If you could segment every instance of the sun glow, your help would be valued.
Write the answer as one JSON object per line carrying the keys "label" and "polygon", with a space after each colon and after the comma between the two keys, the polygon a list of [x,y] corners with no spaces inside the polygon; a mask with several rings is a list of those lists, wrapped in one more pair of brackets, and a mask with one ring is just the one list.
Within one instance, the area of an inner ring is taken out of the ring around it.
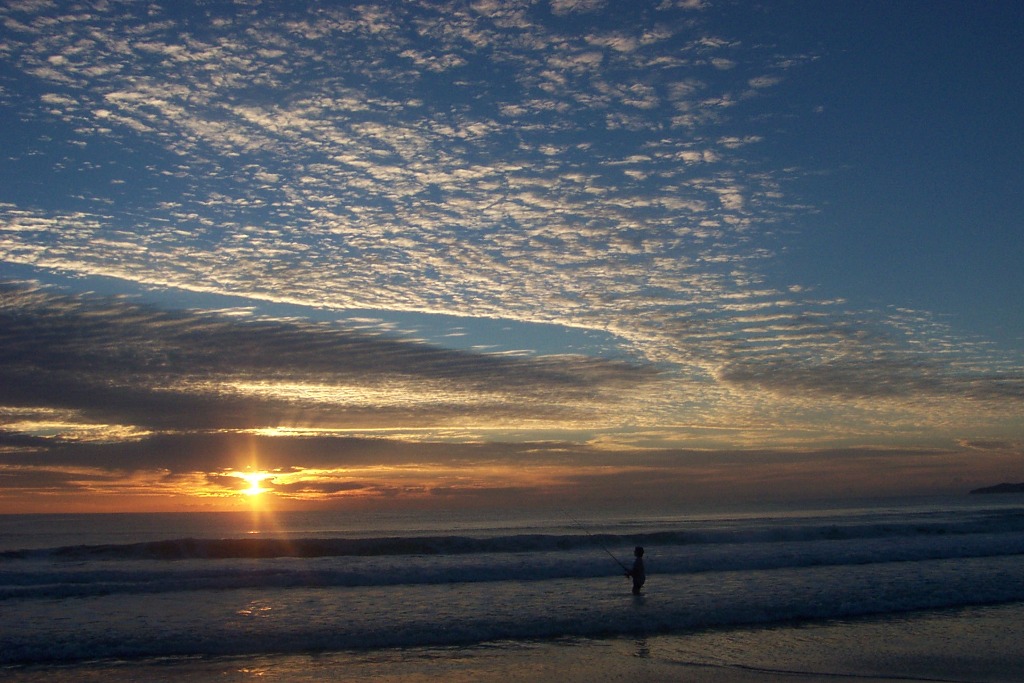
{"label": "sun glow", "polygon": [[248,496],[257,496],[272,489],[262,487],[261,482],[269,478],[271,475],[264,472],[258,472],[254,473],[238,473],[237,476],[249,483],[249,487],[241,491]]}

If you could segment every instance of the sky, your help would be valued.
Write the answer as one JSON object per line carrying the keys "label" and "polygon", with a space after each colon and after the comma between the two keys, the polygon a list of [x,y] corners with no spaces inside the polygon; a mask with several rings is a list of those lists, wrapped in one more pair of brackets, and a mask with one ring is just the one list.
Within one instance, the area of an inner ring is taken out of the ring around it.
{"label": "sky", "polygon": [[256,0],[8,0],[0,6],[0,513],[190,510],[636,505],[653,509],[871,496],[961,494],[975,487],[1024,479],[1024,125],[1024,6],[1020,3],[665,0],[431,0],[285,3]]}

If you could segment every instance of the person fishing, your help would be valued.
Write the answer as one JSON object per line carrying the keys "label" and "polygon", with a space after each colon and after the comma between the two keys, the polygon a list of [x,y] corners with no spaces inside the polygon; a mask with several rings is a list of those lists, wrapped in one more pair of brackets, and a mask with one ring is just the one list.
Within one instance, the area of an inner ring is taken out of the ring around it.
{"label": "person fishing", "polygon": [[634,562],[632,568],[626,570],[625,575],[633,580],[632,592],[635,595],[639,595],[646,579],[646,574],[643,560],[644,548],[640,546],[636,546],[634,550]]}
{"label": "person fishing", "polygon": [[[643,560],[644,548],[640,546],[636,546],[634,550],[635,559],[632,568],[626,567],[605,545],[599,545],[624,571],[626,577],[632,578],[633,582],[633,586],[632,591],[634,595],[639,595],[646,579],[646,573]],[[585,525],[566,511],[562,512],[586,533],[589,537],[597,539]]]}

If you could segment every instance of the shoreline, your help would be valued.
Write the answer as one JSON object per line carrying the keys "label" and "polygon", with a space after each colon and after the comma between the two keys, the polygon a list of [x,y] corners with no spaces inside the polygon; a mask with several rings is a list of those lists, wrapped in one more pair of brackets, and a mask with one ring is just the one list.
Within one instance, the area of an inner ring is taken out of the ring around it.
{"label": "shoreline", "polygon": [[581,638],[550,641],[499,641],[466,647],[416,648],[220,658],[179,658],[144,661],[97,662],[63,666],[17,667],[0,671],[11,683],[34,683],[58,676],[88,683],[146,680],[158,683],[185,679],[199,681],[273,681],[299,683],[323,680],[372,680],[390,683],[418,683],[443,677],[448,683],[511,683],[553,680],[576,682],[685,680],[694,683],[823,683],[846,680],[863,682],[926,681],[953,683],[1012,683],[1024,669],[1024,656],[1019,645],[1024,639],[1024,603],[1005,604],[867,617],[858,619],[742,627],[701,632],[598,639]]}

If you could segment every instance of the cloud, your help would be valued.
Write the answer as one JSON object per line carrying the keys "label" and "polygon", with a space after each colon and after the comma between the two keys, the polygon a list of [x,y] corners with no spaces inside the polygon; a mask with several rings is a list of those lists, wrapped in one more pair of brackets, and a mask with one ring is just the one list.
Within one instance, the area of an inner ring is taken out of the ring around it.
{"label": "cloud", "polygon": [[[309,8],[299,3],[208,9],[186,20],[156,5],[107,3],[82,11],[69,2],[0,6],[10,83],[0,95],[19,116],[5,153],[11,168],[0,208],[0,261],[17,272],[108,278],[163,291],[188,291],[294,305],[330,314],[366,310],[541,323],[608,335],[599,357],[518,358],[450,351],[329,325],[167,311],[15,288],[3,291],[14,325],[5,331],[3,402],[16,410],[59,409],[60,417],[9,420],[21,431],[81,439],[142,439],[151,431],[194,429],[385,429],[562,426],[644,430],[673,425],[688,436],[694,424],[747,445],[755,439],[862,439],[916,428],[947,437],[956,419],[989,421],[1019,408],[1021,362],[986,349],[911,311],[851,311],[843,302],[814,300],[810,288],[772,276],[780,231],[802,207],[785,198],[789,170],[773,169],[748,153],[770,141],[776,120],[751,100],[812,58],[709,33],[695,0],[659,3],[651,21],[609,23],[599,2],[478,2],[389,2]],[[899,424],[890,424],[872,402],[900,403]]]}
{"label": "cloud", "polygon": [[[208,313],[171,312],[118,300],[60,295],[34,287],[7,285],[0,289],[0,377],[0,404],[26,411],[64,411],[65,417],[77,413],[94,423],[122,425],[129,436],[132,429],[193,430],[243,429],[294,426],[324,428],[394,426],[405,424],[441,425],[467,420],[580,420],[603,404],[611,406],[655,375],[651,369],[628,363],[573,357],[515,357],[455,351],[344,328],[291,321],[248,320]],[[42,424],[42,420],[23,417],[9,422]]]}
{"label": "cloud", "polygon": [[33,455],[0,452],[0,474],[8,500],[24,500],[38,506],[57,494],[67,501],[90,501],[96,508],[113,499],[123,508],[138,497],[149,502],[218,499],[245,503],[243,472],[260,472],[267,503],[275,507],[387,504],[389,508],[427,504],[517,507],[544,505],[602,505],[602,509],[635,509],[639,501],[656,501],[661,509],[772,500],[827,499],[837,496],[912,495],[922,492],[956,494],[1001,478],[1006,468],[1019,465],[1020,451],[941,449],[680,450],[672,449],[607,452],[586,445],[557,442],[522,444],[410,444],[395,440],[338,438],[256,438],[239,434],[158,436],[136,444],[95,444],[74,451],[55,446]]}
{"label": "cloud", "polygon": [[606,0],[551,0],[551,8],[553,13],[557,15],[592,12],[603,8],[606,4]]}
{"label": "cloud", "polygon": [[749,84],[752,88],[761,89],[768,88],[778,84],[782,81],[781,77],[772,75],[772,76],[765,75],[755,77],[749,80]]}
{"label": "cloud", "polygon": [[[187,35],[157,17],[129,21],[97,12],[63,18],[67,31],[49,31],[45,43],[19,43],[15,49],[21,67],[60,69],[60,77],[35,71],[44,82],[75,82],[77,99],[52,91],[45,98],[85,140],[134,147],[149,140],[176,156],[175,165],[146,180],[167,187],[170,174],[186,186],[169,200],[107,214],[105,197],[93,197],[96,213],[35,213],[40,232],[18,230],[19,217],[9,213],[5,257],[16,262],[163,285],[348,307],[470,311],[474,314],[597,325],[633,313],[581,305],[587,291],[614,290],[618,281],[600,271],[563,274],[559,269],[601,259],[607,267],[655,273],[663,268],[650,255],[674,256],[687,249],[729,249],[729,230],[720,230],[714,244],[666,239],[660,226],[693,224],[701,212],[742,211],[743,205],[732,190],[689,185],[690,198],[679,204],[680,172],[665,154],[632,162],[621,150],[644,145],[676,146],[663,140],[661,103],[700,110],[706,98],[687,97],[672,84],[697,82],[667,62],[652,82],[649,58],[678,53],[687,18],[666,19],[654,42],[646,31],[564,33],[545,26],[522,9],[475,4],[476,12],[399,2],[368,8],[337,8],[312,16],[303,11],[240,15]],[[646,247],[630,265],[601,252],[622,225],[647,232]],[[424,70],[402,67],[411,55],[432,64],[443,58],[458,77],[436,89]],[[442,92],[497,96],[510,117],[484,106],[454,107],[437,97]],[[553,249],[531,238],[555,216],[568,236],[589,231],[594,239],[566,241]],[[566,160],[543,152],[553,130],[589,139]],[[295,74],[319,73],[325,61],[347,66],[331,80],[294,78]],[[587,3],[554,3],[555,11],[598,10]],[[549,82],[553,65],[560,76],[555,90],[533,90],[537,82]],[[706,149],[705,163],[724,163],[727,156]],[[581,171],[589,178],[585,187],[563,181]],[[628,176],[600,169],[621,159]],[[126,197],[131,197],[133,169],[123,169]],[[521,141],[510,156],[502,146],[513,137]],[[596,78],[593,70],[608,59],[612,68]],[[587,130],[598,122],[609,129],[594,137]],[[700,52],[731,49],[702,42]],[[517,75],[518,83],[493,77],[498,73]],[[422,41],[401,29],[415,25]],[[80,32],[90,35],[89,43],[73,42]],[[612,130],[641,138],[606,136]],[[647,181],[641,193],[631,177]],[[196,249],[196,239],[217,248]],[[640,46],[653,54],[635,58]]]}
{"label": "cloud", "polygon": [[896,398],[904,400],[922,398],[959,399],[964,397],[981,401],[1019,405],[1024,399],[1024,375],[1019,373],[969,372],[937,361],[929,356],[908,353],[877,357],[862,357],[852,356],[811,363],[802,363],[794,359],[764,360],[745,360],[724,366],[721,375],[723,381],[754,384],[772,391],[786,393],[885,399]]}
{"label": "cloud", "polygon": [[957,444],[966,449],[980,451],[991,451],[1000,452],[1009,451],[1024,454],[1024,441],[1012,440],[980,439],[960,439]]}

